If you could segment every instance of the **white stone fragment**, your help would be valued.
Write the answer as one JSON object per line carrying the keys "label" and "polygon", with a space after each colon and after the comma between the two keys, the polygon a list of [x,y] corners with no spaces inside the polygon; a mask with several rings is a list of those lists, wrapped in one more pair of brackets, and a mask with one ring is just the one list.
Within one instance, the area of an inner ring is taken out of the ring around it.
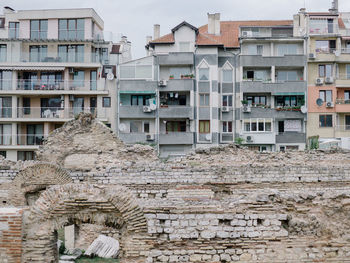
{"label": "white stone fragment", "polygon": [[115,239],[104,235],[99,235],[98,238],[93,241],[93,242],[86,251],[85,254],[89,256],[94,255],[104,258],[114,258],[118,256],[120,246],[118,240]]}

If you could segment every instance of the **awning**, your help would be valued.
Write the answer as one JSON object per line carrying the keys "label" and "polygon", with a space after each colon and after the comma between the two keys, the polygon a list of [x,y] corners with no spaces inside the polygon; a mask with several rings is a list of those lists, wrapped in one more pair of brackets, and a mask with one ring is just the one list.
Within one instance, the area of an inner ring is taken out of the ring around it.
{"label": "awning", "polygon": [[306,94],[303,92],[274,92],[276,93],[272,93],[272,95],[277,96],[290,96],[294,95],[295,96],[300,95],[298,96],[303,96]]}
{"label": "awning", "polygon": [[342,36],[341,38],[344,40],[350,40],[350,36]]}
{"label": "awning", "polygon": [[30,71],[64,71],[65,67],[58,67],[40,66],[0,66],[0,70],[13,70]]}
{"label": "awning", "polygon": [[155,91],[120,91],[120,94],[154,94],[157,92]]}

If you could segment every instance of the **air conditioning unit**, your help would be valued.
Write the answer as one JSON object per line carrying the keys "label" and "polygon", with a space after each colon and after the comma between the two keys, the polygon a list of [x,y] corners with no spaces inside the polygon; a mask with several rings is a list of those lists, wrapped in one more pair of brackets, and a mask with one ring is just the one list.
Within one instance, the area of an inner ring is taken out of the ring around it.
{"label": "air conditioning unit", "polygon": [[335,107],[334,106],[334,103],[332,102],[327,102],[326,105],[326,107],[331,108]]}
{"label": "air conditioning unit", "polygon": [[229,112],[230,110],[228,106],[222,106],[221,111],[224,112]]}
{"label": "air conditioning unit", "polygon": [[74,74],[75,72],[74,68],[69,67],[71,68],[68,69],[69,73],[70,74]]}
{"label": "air conditioning unit", "polygon": [[326,77],[325,79],[325,83],[328,84],[332,84],[334,81],[333,77]]}
{"label": "air conditioning unit", "polygon": [[254,141],[252,136],[247,136],[246,139],[247,144],[248,143],[252,143]]}
{"label": "air conditioning unit", "polygon": [[152,111],[151,107],[147,106],[144,106],[143,108],[143,112],[152,112]]}
{"label": "air conditioning unit", "polygon": [[309,59],[315,59],[316,57],[314,53],[309,53],[309,57],[308,55]]}
{"label": "air conditioning unit", "polygon": [[250,113],[251,111],[251,107],[247,105],[245,105],[242,107],[242,111],[245,113]]}
{"label": "air conditioning unit", "polygon": [[243,37],[252,37],[253,36],[253,32],[251,31],[243,31],[242,34]]}
{"label": "air conditioning unit", "polygon": [[167,81],[165,80],[160,80],[158,84],[159,87],[165,87],[167,85]]}
{"label": "air conditioning unit", "polygon": [[317,78],[315,83],[317,84],[315,85],[323,85],[324,81],[324,79],[322,78]]}
{"label": "air conditioning unit", "polygon": [[153,141],[154,139],[154,134],[146,134],[146,140],[149,141]]}

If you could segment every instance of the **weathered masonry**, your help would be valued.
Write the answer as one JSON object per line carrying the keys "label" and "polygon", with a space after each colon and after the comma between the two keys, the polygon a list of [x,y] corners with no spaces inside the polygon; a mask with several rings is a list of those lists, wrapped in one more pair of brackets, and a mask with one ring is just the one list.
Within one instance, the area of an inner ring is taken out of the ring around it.
{"label": "weathered masonry", "polygon": [[[49,137],[47,142],[39,151],[40,162],[33,164],[9,164],[0,171],[0,202],[5,208],[0,208],[0,255],[3,262],[57,262],[56,230],[69,224],[82,225],[91,224],[109,228],[116,232],[121,246],[120,262],[302,262],[348,262],[350,257],[350,216],[350,153],[324,153],[320,152],[300,153],[256,153],[232,145],[207,149],[176,160],[163,162],[155,158],[150,148],[146,146],[125,146],[102,124],[85,115],[76,120],[69,122]],[[78,156],[83,156],[94,165],[81,167],[71,165]],[[79,138],[86,138],[79,147]]]}

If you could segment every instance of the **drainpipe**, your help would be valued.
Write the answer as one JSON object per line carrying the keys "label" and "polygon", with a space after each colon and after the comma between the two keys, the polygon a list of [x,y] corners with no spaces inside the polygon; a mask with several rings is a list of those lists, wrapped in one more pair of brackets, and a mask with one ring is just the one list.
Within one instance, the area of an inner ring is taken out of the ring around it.
{"label": "drainpipe", "polygon": [[[157,110],[156,113],[156,121],[155,125],[157,129],[156,128],[156,133],[157,147],[158,157],[160,157],[160,126],[159,113],[160,103],[159,88],[158,83],[160,79],[160,70],[159,63],[157,64],[158,70],[158,76],[156,82],[157,82],[156,97]],[[157,58],[157,56],[153,54],[153,65],[154,65]]]}
{"label": "drainpipe", "polygon": [[195,149],[196,148],[197,140],[197,127],[198,115],[198,111],[196,102],[197,94],[197,81],[198,77],[196,73],[196,58],[197,46],[195,46],[194,55],[194,72],[196,77],[195,78],[195,84],[193,88],[194,103],[193,107],[195,111],[196,114],[192,115],[194,116],[194,139],[193,137],[194,141],[193,145]]}

